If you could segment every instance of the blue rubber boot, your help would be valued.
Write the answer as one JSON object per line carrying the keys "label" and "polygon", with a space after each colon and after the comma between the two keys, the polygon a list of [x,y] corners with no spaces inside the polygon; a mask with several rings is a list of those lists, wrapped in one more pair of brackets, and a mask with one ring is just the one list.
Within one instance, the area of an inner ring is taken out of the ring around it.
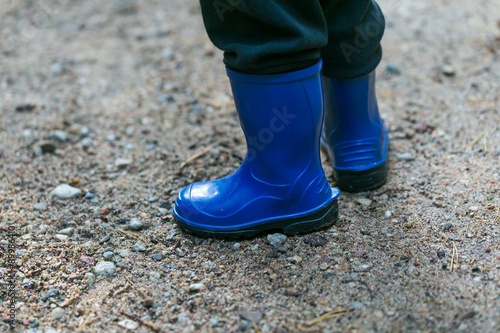
{"label": "blue rubber boot", "polygon": [[388,167],[387,157],[389,140],[388,131],[380,117],[375,92],[375,71],[369,74],[355,79],[343,80],[323,77],[324,105],[324,111],[325,115],[321,143],[328,153],[329,159],[333,167],[336,184],[342,191],[355,192],[373,190],[383,185],[387,181]]}
{"label": "blue rubber boot", "polygon": [[332,225],[338,216],[337,199],[340,191],[330,187],[321,164],[319,151],[322,120],[321,65],[320,60],[316,65],[299,71],[272,75],[255,75],[238,73],[231,70],[227,70],[241,126],[247,140],[247,154],[241,165],[233,174],[218,180],[195,183],[183,188],[176,199],[173,211],[174,220],[182,229],[201,237],[230,238],[249,238],[266,231],[277,231],[288,235],[315,231]]}

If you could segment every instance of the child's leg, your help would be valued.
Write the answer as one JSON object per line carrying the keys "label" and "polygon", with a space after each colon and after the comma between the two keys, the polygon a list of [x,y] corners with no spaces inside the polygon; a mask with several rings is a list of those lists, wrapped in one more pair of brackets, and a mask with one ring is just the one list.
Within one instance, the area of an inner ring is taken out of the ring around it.
{"label": "child's leg", "polygon": [[314,65],[320,57],[320,49],[327,44],[327,26],[319,0],[306,1],[297,0],[200,0],[204,23],[208,34],[214,45],[224,51],[224,62],[230,69],[245,73],[260,74],[272,74],[297,70]]}
{"label": "child's leg", "polygon": [[328,44],[321,51],[323,62],[323,75],[337,79],[347,79],[356,78],[371,73],[376,67],[382,58],[382,50],[380,44],[385,28],[385,19],[379,6],[372,0],[323,0],[322,4],[328,28]]}
{"label": "child's leg", "polygon": [[173,210],[174,220],[184,229],[203,237],[251,237],[263,231],[277,230],[287,234],[303,233],[321,229],[333,224],[337,216],[337,199],[339,191],[330,187],[321,165],[319,145],[323,115],[320,50],[327,42],[326,24],[318,2],[298,0],[209,1],[201,0],[202,11],[209,36],[217,46],[224,50],[224,57],[239,118],[247,143],[247,154],[240,168],[233,173],[221,179],[191,184],[180,191]]}
{"label": "child's leg", "polygon": [[371,0],[333,0],[324,2],[324,10],[328,25],[329,37],[328,45],[321,50],[324,63],[323,76],[323,83],[325,106],[322,142],[327,151],[332,164],[337,185],[342,190],[353,192],[372,190],[386,183],[388,168],[387,156],[389,139],[388,132],[379,115],[375,91],[375,68],[380,61],[382,55],[380,42],[384,29],[384,19],[379,7]]}

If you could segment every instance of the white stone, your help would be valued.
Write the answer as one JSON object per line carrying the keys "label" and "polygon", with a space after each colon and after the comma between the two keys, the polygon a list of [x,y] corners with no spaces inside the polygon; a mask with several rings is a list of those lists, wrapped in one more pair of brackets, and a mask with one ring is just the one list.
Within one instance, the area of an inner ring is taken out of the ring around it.
{"label": "white stone", "polygon": [[117,323],[120,327],[130,330],[135,330],[139,327],[139,323],[138,323],[135,321],[129,319],[125,319],[123,320],[122,320]]}
{"label": "white stone", "polygon": [[364,206],[370,206],[372,202],[372,200],[365,198],[360,198],[355,200],[357,201],[357,202]]}
{"label": "white stone", "polygon": [[192,292],[197,292],[205,289],[206,288],[205,284],[201,283],[194,283],[196,284],[191,284],[189,287],[189,291]]}
{"label": "white stone", "polygon": [[120,169],[126,168],[128,166],[132,163],[132,160],[123,158],[117,158],[115,162],[115,166]]}
{"label": "white stone", "polygon": [[73,198],[82,194],[82,192],[80,189],[70,186],[66,184],[62,184],[58,186],[55,189],[50,192],[50,196],[53,197],[63,200],[65,200]]}
{"label": "white stone", "polygon": [[59,240],[60,241],[66,241],[69,237],[69,236],[61,234],[56,234],[54,237],[54,238]]}

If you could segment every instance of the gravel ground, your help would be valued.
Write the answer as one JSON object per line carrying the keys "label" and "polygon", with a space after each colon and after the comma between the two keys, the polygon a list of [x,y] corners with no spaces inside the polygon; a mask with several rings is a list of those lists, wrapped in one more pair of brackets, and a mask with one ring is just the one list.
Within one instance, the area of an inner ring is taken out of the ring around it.
{"label": "gravel ground", "polygon": [[[236,242],[197,239],[182,232],[172,223],[171,206],[178,189],[194,181],[217,178],[235,170],[244,156],[244,139],[238,123],[219,51],[211,45],[204,31],[196,0],[117,1],[80,0],[2,1],[0,11],[0,218],[2,332],[478,332],[500,331],[500,129],[499,87],[500,77],[500,1],[408,1],[380,0],[388,24],[383,42],[385,54],[378,70],[379,105],[391,132],[390,181],[375,192],[342,195],[339,203],[341,211],[338,225],[326,231],[285,239],[264,235],[255,239]],[[9,329],[7,288],[16,287],[16,328]],[[7,251],[10,239],[15,239],[14,259]],[[333,184],[331,168],[324,157],[326,173]],[[12,258],[15,271],[7,267]]]}

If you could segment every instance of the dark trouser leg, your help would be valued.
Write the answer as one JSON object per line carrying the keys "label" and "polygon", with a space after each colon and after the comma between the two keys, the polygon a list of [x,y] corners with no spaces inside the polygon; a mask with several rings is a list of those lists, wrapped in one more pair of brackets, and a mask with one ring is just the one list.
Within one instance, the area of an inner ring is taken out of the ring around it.
{"label": "dark trouser leg", "polygon": [[323,76],[339,79],[353,79],[368,74],[373,71],[380,61],[382,56],[382,51],[380,43],[385,27],[385,19],[378,5],[372,0],[323,0],[322,3],[327,24],[329,37],[328,45],[321,50],[323,61]]}
{"label": "dark trouser leg", "polygon": [[310,66],[316,62],[321,54],[324,60],[324,74],[330,77],[341,78],[357,77],[370,72],[376,67],[381,57],[380,41],[384,28],[384,21],[381,11],[375,3],[369,0],[200,0],[203,17],[207,32],[213,44],[224,51],[224,63],[231,69],[246,73],[267,74],[294,71]]}
{"label": "dark trouser leg", "polygon": [[327,44],[327,30],[325,18],[318,0],[307,1],[296,0],[200,0],[204,23],[208,34],[214,45],[224,51],[224,62],[229,68],[239,72],[257,74],[270,74],[293,71],[308,67],[316,63],[320,56],[320,48]]}

